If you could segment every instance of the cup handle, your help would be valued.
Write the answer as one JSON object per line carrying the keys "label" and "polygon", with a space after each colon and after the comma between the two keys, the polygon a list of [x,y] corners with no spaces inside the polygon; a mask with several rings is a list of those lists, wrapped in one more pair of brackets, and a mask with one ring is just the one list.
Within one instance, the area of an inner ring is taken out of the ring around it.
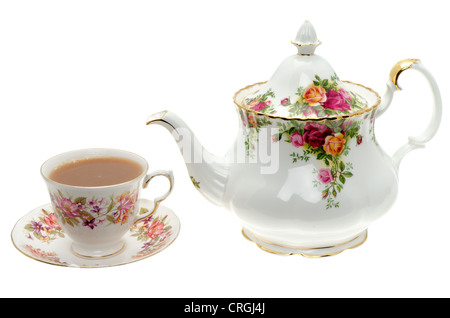
{"label": "cup handle", "polygon": [[408,142],[399,149],[397,151],[392,158],[397,170],[401,160],[409,151],[419,148],[423,148],[428,141],[431,140],[438,130],[441,121],[442,113],[442,100],[438,86],[433,76],[423,65],[419,59],[408,59],[397,62],[391,70],[386,92],[378,109],[376,117],[378,117],[386,111],[392,100],[394,92],[402,90],[398,83],[398,78],[403,72],[409,69],[413,69],[421,73],[427,80],[433,93],[432,116],[430,121],[427,127],[419,136],[409,137]]}
{"label": "cup handle", "polygon": [[155,198],[154,201],[154,208],[150,211],[145,213],[144,215],[140,215],[139,218],[134,221],[134,223],[138,223],[138,222],[152,214],[158,207],[160,202],[161,202],[167,198],[172,191],[174,183],[174,179],[173,172],[170,170],[157,170],[151,173],[150,173],[144,178],[143,187],[145,189],[153,178],[158,176],[162,176],[166,177],[169,181],[169,187],[168,191],[164,194]]}

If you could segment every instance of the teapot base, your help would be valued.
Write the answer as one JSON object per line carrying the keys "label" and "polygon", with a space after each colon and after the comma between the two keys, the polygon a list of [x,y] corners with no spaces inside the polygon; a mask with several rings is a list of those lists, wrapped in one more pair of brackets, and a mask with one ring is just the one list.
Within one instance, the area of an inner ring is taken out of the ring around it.
{"label": "teapot base", "polygon": [[322,257],[335,255],[340,253],[345,250],[355,248],[361,245],[366,241],[367,237],[367,229],[360,234],[354,238],[346,242],[328,246],[329,247],[307,248],[300,248],[284,246],[269,242],[258,237],[253,233],[247,229],[243,227],[242,232],[243,236],[255,244],[264,251],[276,254],[287,255],[299,255],[307,257]]}

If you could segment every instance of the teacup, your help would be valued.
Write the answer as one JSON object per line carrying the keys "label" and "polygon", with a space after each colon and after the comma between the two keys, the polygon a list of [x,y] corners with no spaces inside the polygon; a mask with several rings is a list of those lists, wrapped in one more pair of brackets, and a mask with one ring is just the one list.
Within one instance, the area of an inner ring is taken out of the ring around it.
{"label": "teacup", "polygon": [[[73,240],[72,247],[72,252],[81,257],[94,258],[100,258],[115,255],[124,249],[123,237],[134,224],[147,217],[158,208],[159,203],[165,199],[171,192],[174,184],[173,171],[157,170],[148,174],[148,162],[140,156],[127,151],[112,149],[95,148],[72,151],[57,155],[47,160],[41,167],[41,174],[46,182],[57,221],[65,233]],[[51,173],[57,168],[67,163],[79,160],[105,157],[120,158],[132,161],[142,167],[142,172],[139,176],[128,181],[106,186],[77,186],[60,183],[50,179]],[[139,215],[140,188],[146,188],[150,181],[157,176],[164,176],[170,181],[169,190],[164,194],[154,199],[154,208]]]}

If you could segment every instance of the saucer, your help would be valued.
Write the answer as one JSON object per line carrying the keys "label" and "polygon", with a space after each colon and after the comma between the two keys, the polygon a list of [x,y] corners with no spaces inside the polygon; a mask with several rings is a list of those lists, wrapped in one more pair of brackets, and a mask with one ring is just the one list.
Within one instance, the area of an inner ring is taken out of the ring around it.
{"label": "saucer", "polygon": [[[162,205],[148,217],[135,224],[126,234],[123,239],[124,248],[118,253],[106,258],[96,258],[90,259],[77,256],[71,250],[72,239],[68,238],[52,217],[53,209],[51,204],[46,204],[31,211],[20,219],[13,228],[11,238],[15,247],[25,255],[35,260],[54,265],[70,267],[80,267],[95,268],[122,265],[138,261],[157,254],[169,246],[178,236],[180,229],[180,222],[177,216],[168,208]],[[140,211],[145,212],[154,207],[152,200],[140,199]]]}

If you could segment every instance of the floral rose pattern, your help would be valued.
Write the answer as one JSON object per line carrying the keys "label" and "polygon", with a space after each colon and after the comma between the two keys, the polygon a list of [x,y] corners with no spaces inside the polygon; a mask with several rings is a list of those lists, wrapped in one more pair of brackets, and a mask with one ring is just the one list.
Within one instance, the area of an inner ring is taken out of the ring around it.
{"label": "floral rose pattern", "polygon": [[355,116],[348,118],[324,120],[320,121],[296,120],[276,120],[270,121],[263,115],[258,115],[252,112],[240,109],[239,112],[245,132],[245,145],[247,156],[252,157],[251,151],[256,148],[255,144],[258,140],[258,133],[263,128],[269,129],[278,128],[278,132],[271,137],[272,142],[281,142],[289,144],[293,147],[293,151],[290,155],[293,164],[301,161],[309,162],[310,158],[315,158],[317,162],[313,172],[316,176],[313,186],[321,190],[322,199],[326,201],[326,209],[339,207],[338,195],[344,188],[346,182],[353,177],[353,164],[346,159],[351,150],[349,146],[358,147],[366,140],[360,132],[363,122],[370,119],[370,127],[369,132],[372,136],[372,141],[376,142],[373,133],[373,119],[375,110],[362,116]]}
{"label": "floral rose pattern", "polygon": [[[339,78],[335,74],[328,79],[322,79],[317,75],[308,87],[298,87],[296,96],[278,96],[280,100],[279,105],[275,105],[275,94],[270,88],[266,93],[244,100],[245,109],[241,110],[240,115],[247,134],[245,143],[248,155],[250,150],[255,148],[254,143],[258,141],[258,133],[261,128],[272,124],[264,114],[276,114],[280,107],[288,111],[288,117],[305,119],[307,120],[283,120],[275,122],[279,130],[278,134],[272,135],[272,142],[287,142],[293,146],[295,151],[290,154],[293,164],[299,161],[307,162],[313,155],[319,163],[314,171],[316,175],[314,186],[322,190],[322,199],[326,201],[326,209],[339,208],[338,194],[342,191],[347,180],[353,176],[353,164],[345,160],[350,150],[350,141],[354,139],[356,146],[360,146],[364,140],[360,132],[361,123],[369,116],[373,118],[374,112],[365,115],[363,120],[360,115],[345,119],[338,116],[347,116],[364,109],[366,105],[365,101],[359,96],[341,87]],[[321,118],[326,119],[331,116],[329,120],[314,121],[309,119]],[[373,126],[369,132],[373,135]],[[371,127],[374,121],[371,119]]]}
{"label": "floral rose pattern", "polygon": [[329,109],[339,111],[347,111],[351,110],[351,104],[350,106],[351,99],[350,94],[349,96],[348,92],[341,88],[337,89],[339,90],[330,90],[327,94],[326,99],[323,104],[324,109]]}
{"label": "floral rose pattern", "polygon": [[[41,209],[40,213],[28,221],[24,227],[26,237],[32,244],[25,244],[23,247],[29,254],[38,259],[47,262],[63,265],[69,265],[65,262],[62,262],[56,252],[48,251],[33,245],[32,241],[36,239],[41,243],[49,246],[53,241],[66,238],[64,232],[59,225],[54,212],[50,210]],[[157,215],[154,211],[151,215],[133,225],[129,231],[130,236],[142,244],[136,254],[131,256],[132,259],[139,259],[155,253],[162,249],[169,243],[173,233],[172,226],[169,224],[168,215],[164,214]],[[119,200],[110,202],[116,202],[117,208],[111,208],[112,216],[111,221],[122,222],[124,216],[127,212],[128,203],[131,195],[128,193],[123,196],[119,196]],[[83,204],[79,205],[78,215],[83,216],[87,205],[98,214],[109,209],[105,199],[93,199]],[[90,227],[88,224],[95,224],[98,222],[86,219],[77,223]],[[141,208],[140,214],[148,213],[148,209]],[[120,204],[120,198],[125,201]],[[68,200],[76,205],[73,200]],[[67,200],[63,202],[70,204]],[[76,222],[72,219],[71,222]]]}
{"label": "floral rose pattern", "polygon": [[[144,257],[155,252],[159,250],[165,246],[169,237],[173,234],[172,231],[172,227],[168,224],[167,219],[167,215],[161,216],[156,216],[156,218],[153,214],[138,222],[137,224],[133,225],[130,231],[133,234],[130,236],[136,237],[137,240],[143,243],[141,249],[137,255],[133,256],[133,258],[139,258]],[[141,209],[141,213],[145,213],[148,211],[145,209]]]}
{"label": "floral rose pattern", "polygon": [[318,180],[324,184],[328,184],[334,180],[334,178],[331,172],[331,169],[327,168],[323,169],[320,169],[318,173]]}
{"label": "floral rose pattern", "polygon": [[321,79],[317,74],[309,86],[305,87],[298,87],[295,96],[277,96],[281,98],[279,105],[275,105],[275,94],[270,88],[266,93],[245,99],[244,104],[249,110],[267,114],[276,114],[278,109],[282,109],[287,110],[288,114],[287,116],[291,118],[325,118],[331,116],[351,114],[364,108],[366,103],[361,97],[340,87],[340,81],[336,74],[327,79]]}
{"label": "floral rose pattern", "polygon": [[318,148],[324,145],[325,141],[325,140],[328,136],[332,134],[332,133],[331,129],[327,126],[323,124],[312,122],[307,122],[304,128],[303,138],[304,138],[306,143],[310,145],[314,148]]}
{"label": "floral rose pattern", "polygon": [[[246,129],[245,147],[246,151],[246,155],[252,158],[254,157],[255,148],[255,144],[258,140],[258,135],[261,128],[272,124],[273,123],[264,116],[259,116],[255,114],[243,110],[238,112],[241,119],[243,125]],[[193,180],[195,186],[197,186]]]}
{"label": "floral rose pattern", "polygon": [[278,122],[279,132],[276,136],[271,139],[274,141],[284,141],[291,144],[294,147],[303,150],[302,156],[295,152],[290,155],[295,163],[299,161],[308,161],[311,155],[324,166],[313,171],[317,175],[314,186],[322,189],[322,199],[327,200],[327,209],[339,207],[339,202],[336,200],[338,193],[342,191],[347,180],[353,176],[352,170],[353,168],[352,163],[343,161],[350,151],[349,142],[351,139],[355,139],[355,143],[358,147],[363,140],[360,134],[360,127],[363,121],[351,118],[347,119],[339,119],[317,122],[292,120],[283,122]]}
{"label": "floral rose pattern", "polygon": [[48,243],[54,240],[59,237],[64,238],[64,233],[58,223],[55,214],[44,209],[41,210],[42,214],[38,218],[30,221],[25,227],[25,229],[28,233],[28,237],[31,238],[33,237],[44,243]]}
{"label": "floral rose pattern", "polygon": [[325,90],[322,86],[311,85],[310,87],[306,89],[305,93],[303,95],[303,101],[309,105],[310,106],[317,106],[327,101],[327,94]]}
{"label": "floral rose pattern", "polygon": [[62,265],[69,265],[65,262],[62,262],[56,252],[51,252],[45,251],[39,248],[34,247],[28,244],[23,247],[30,253],[30,254],[38,259],[49,262]]}
{"label": "floral rose pattern", "polygon": [[304,141],[305,143],[304,136],[300,135],[299,132],[295,132],[291,134],[290,137],[289,136],[292,145],[297,148],[304,146]]}
{"label": "floral rose pattern", "polygon": [[262,112],[273,113],[273,107],[272,103],[269,99],[270,97],[274,98],[275,96],[273,92],[269,89],[265,94],[261,95],[259,95],[253,99],[249,100],[248,103],[248,107],[255,111]]}
{"label": "floral rose pattern", "polygon": [[334,135],[330,135],[326,137],[325,142],[323,148],[327,154],[334,156],[341,154],[344,149],[344,147],[346,140],[345,141],[344,136],[342,133],[338,133]]}
{"label": "floral rose pattern", "polygon": [[128,221],[129,217],[134,211],[137,198],[137,193],[134,191],[128,191],[116,196],[112,196],[109,198],[93,198],[79,197],[74,199],[69,197],[65,197],[60,191],[56,193],[51,194],[51,199],[57,215],[63,224],[67,224],[73,227],[78,226],[86,227],[94,230],[100,224],[107,222],[114,224],[124,224]]}

